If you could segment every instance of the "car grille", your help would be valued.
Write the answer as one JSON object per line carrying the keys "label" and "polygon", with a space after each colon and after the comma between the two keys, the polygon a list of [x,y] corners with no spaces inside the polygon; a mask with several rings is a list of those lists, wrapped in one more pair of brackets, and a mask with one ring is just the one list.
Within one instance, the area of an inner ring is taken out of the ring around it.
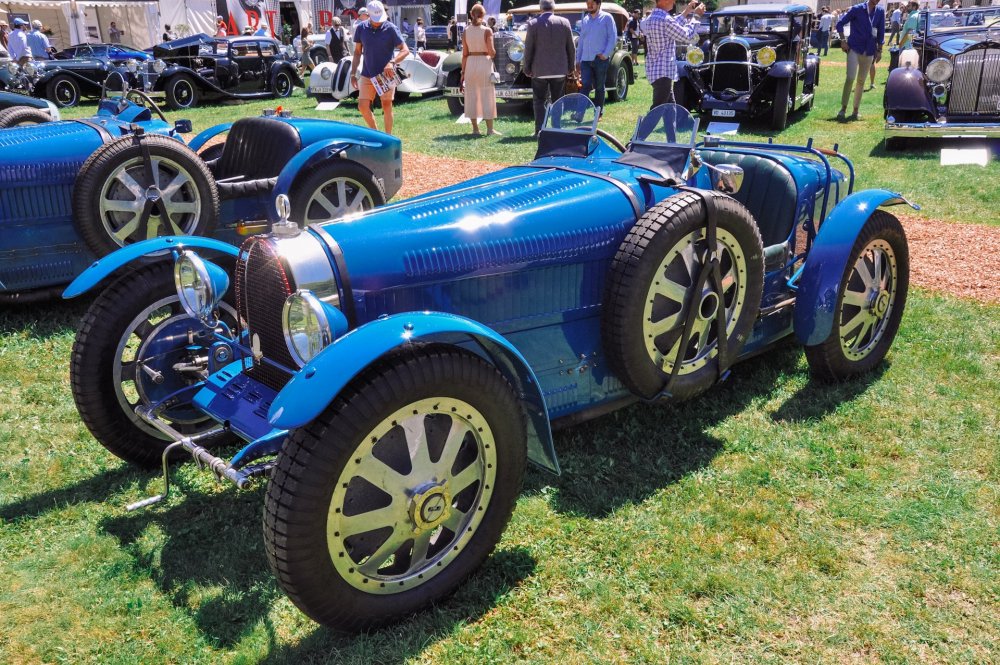
{"label": "car grille", "polygon": [[996,48],[970,50],[955,57],[954,70],[948,104],[949,114],[1000,114],[1000,49]]}
{"label": "car grille", "polygon": [[[236,292],[237,308],[248,344],[269,360],[288,368],[295,367],[285,341],[282,325],[282,311],[285,301],[295,288],[293,281],[286,272],[280,258],[267,238],[258,236],[250,238],[242,245],[236,267]],[[251,378],[275,390],[280,390],[291,378],[290,370],[286,371],[265,363],[255,362],[245,369]]]}
{"label": "car grille", "polygon": [[750,81],[750,67],[741,63],[747,62],[748,58],[747,48],[738,42],[728,42],[720,45],[717,50],[715,56],[715,61],[726,63],[712,66],[712,82],[711,87],[713,91],[720,92],[727,89],[739,92],[748,92],[751,86]]}
{"label": "car grille", "polygon": [[520,70],[520,63],[514,63],[515,66],[514,73],[507,73],[507,65],[512,62],[508,56],[507,51],[507,47],[513,42],[517,40],[516,36],[507,34],[502,34],[494,36],[496,55],[494,64],[502,83],[510,83],[514,81]]}

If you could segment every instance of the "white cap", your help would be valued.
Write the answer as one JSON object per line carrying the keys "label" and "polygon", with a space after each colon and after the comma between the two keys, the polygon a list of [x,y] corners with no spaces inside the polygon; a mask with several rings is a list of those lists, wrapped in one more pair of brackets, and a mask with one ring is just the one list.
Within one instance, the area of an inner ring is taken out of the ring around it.
{"label": "white cap", "polygon": [[378,0],[373,0],[367,4],[367,8],[370,19],[373,23],[381,23],[385,21],[386,15],[383,3]]}

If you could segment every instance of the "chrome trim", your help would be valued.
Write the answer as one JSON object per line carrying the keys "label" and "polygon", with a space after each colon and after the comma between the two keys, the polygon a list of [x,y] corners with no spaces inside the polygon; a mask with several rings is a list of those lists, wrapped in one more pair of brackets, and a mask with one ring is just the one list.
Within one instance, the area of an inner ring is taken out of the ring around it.
{"label": "chrome trim", "polygon": [[993,136],[1000,136],[1000,124],[987,125],[972,123],[931,123],[886,123],[884,133],[887,138],[904,137],[916,138],[923,137],[948,137],[969,138]]}
{"label": "chrome trim", "polygon": [[288,237],[269,236],[267,240],[280,258],[293,282],[293,287],[297,290],[309,290],[324,302],[339,307],[340,303],[339,291],[332,265],[321,240],[311,233],[300,233],[299,235]]}

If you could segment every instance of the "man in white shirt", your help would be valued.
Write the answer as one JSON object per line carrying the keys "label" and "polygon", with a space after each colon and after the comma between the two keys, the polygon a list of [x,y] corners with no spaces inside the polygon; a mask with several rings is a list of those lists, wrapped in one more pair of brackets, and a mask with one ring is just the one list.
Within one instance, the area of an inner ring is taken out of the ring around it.
{"label": "man in white shirt", "polygon": [[827,56],[829,51],[829,44],[830,32],[833,21],[833,16],[830,11],[830,7],[824,6],[821,10],[821,14],[818,26],[818,37],[817,54],[819,55],[822,50],[822,56]]}
{"label": "man in white shirt", "polygon": [[51,47],[48,38],[42,31],[43,23],[38,20],[32,21],[32,31],[26,35],[26,40],[31,54],[34,59],[49,59]]}
{"label": "man in white shirt", "polygon": [[16,18],[12,20],[13,28],[8,40],[8,50],[12,61],[20,65],[26,64],[31,58],[31,52],[28,46],[25,30],[27,26],[27,22],[20,18]]}
{"label": "man in white shirt", "polygon": [[902,14],[901,7],[897,7],[891,14],[890,23],[890,33],[886,43],[891,44],[895,41],[898,44],[901,27],[901,22]]}

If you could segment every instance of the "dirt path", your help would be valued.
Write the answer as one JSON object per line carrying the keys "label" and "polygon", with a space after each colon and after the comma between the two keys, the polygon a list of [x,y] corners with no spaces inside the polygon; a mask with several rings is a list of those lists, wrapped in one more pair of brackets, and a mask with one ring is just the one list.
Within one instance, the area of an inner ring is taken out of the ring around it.
{"label": "dirt path", "polygon": [[[911,282],[917,286],[987,303],[1000,303],[1000,228],[984,225],[952,223],[904,214],[901,207],[892,210],[902,221],[907,234],[911,255]],[[403,152],[404,185],[398,196],[404,198],[466,180],[475,176],[498,170],[504,166],[493,163],[436,157]]]}

